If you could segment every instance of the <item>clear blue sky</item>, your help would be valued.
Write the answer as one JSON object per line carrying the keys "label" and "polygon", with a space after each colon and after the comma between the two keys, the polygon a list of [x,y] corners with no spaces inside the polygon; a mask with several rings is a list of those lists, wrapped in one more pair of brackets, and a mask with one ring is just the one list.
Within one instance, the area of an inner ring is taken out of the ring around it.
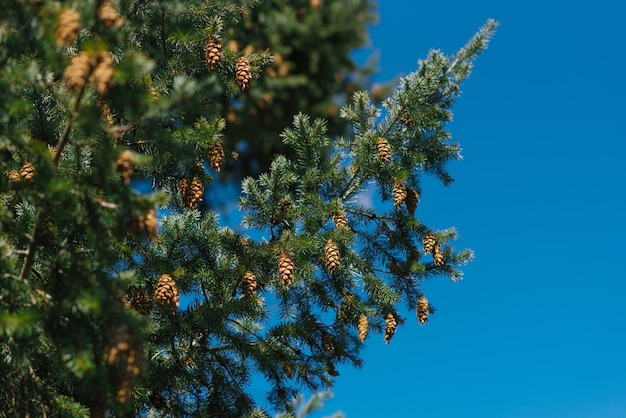
{"label": "clear blue sky", "polygon": [[368,338],[363,370],[340,367],[333,398],[315,418],[341,411],[348,417],[495,417],[528,418],[626,417],[626,311],[625,234],[626,133],[623,128],[626,90],[625,7],[621,1],[565,2],[552,0],[519,2],[473,1],[422,2],[381,0],[379,23],[370,30],[372,47],[380,51],[380,82],[416,69],[416,62],[433,47],[452,54],[490,17],[502,23],[488,51],[478,61],[472,76],[462,87],[464,93],[454,109],[455,120],[449,127],[463,149],[464,160],[450,166],[456,181],[448,188],[430,182],[424,189],[417,215],[426,223],[440,229],[454,225],[461,233],[457,248],[473,247],[477,259],[465,269],[465,280],[457,285],[443,278],[425,283],[424,292],[438,311],[424,328],[411,320],[397,332],[391,344],[386,346],[378,334]]}

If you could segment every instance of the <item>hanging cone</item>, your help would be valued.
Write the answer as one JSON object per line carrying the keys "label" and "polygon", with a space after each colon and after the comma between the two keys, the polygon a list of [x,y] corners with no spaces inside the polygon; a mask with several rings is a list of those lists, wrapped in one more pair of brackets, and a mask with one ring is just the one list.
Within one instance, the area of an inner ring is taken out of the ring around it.
{"label": "hanging cone", "polygon": [[386,325],[384,336],[384,340],[387,345],[390,342],[392,338],[395,333],[397,326],[398,323],[396,315],[392,312],[391,312],[386,315],[385,319]]}
{"label": "hanging cone", "polygon": [[209,160],[209,164],[211,168],[220,173],[222,164],[225,159],[225,154],[221,142],[216,141],[208,148]]}
{"label": "hanging cone", "polygon": [[338,210],[334,212],[333,217],[333,221],[335,228],[340,229],[338,228],[350,229],[347,218],[344,211],[340,210]]}
{"label": "hanging cone", "polygon": [[332,337],[329,333],[323,332],[322,337],[322,347],[325,352],[329,354],[334,351],[335,348],[333,339]]}
{"label": "hanging cone", "polygon": [[396,181],[393,185],[393,189],[392,193],[393,197],[393,203],[396,208],[400,207],[405,200],[407,196],[407,189],[404,183]]}
{"label": "hanging cone", "polygon": [[181,195],[182,201],[184,206],[190,209],[196,208],[199,201],[200,201],[203,195],[204,190],[204,186],[200,177],[194,176],[190,183],[186,179],[182,179],[179,183],[179,190]]}
{"label": "hanging cone", "polygon": [[156,211],[153,209],[149,209],[145,217],[144,223],[144,227],[149,239],[152,241],[156,241],[158,232],[157,223]]}
{"label": "hanging cone", "polygon": [[417,207],[417,205],[419,201],[419,196],[416,190],[409,188],[407,188],[407,195],[404,202],[409,213],[413,216]]}
{"label": "hanging cone", "polygon": [[27,181],[31,180],[35,177],[36,173],[35,167],[29,162],[24,162],[20,170],[20,175],[22,179]]}
{"label": "hanging cone", "polygon": [[106,27],[110,28],[121,24],[121,19],[118,12],[117,8],[114,3],[110,0],[102,0],[97,10],[97,16],[103,23]]}
{"label": "hanging cone", "polygon": [[207,65],[210,70],[214,69],[222,63],[223,52],[222,51],[222,44],[220,38],[216,36],[212,36],[207,42],[205,46],[205,54]]}
{"label": "hanging cone", "polygon": [[423,324],[428,321],[429,309],[429,304],[427,299],[422,295],[420,295],[418,299],[417,308],[416,312],[417,318],[421,325],[425,325]]}
{"label": "hanging cone", "polygon": [[148,315],[152,308],[152,304],[153,300],[149,293],[137,289],[133,291],[129,297],[127,307],[134,310],[142,315]]}
{"label": "hanging cone", "polygon": [[444,265],[444,254],[439,244],[436,244],[434,248],[433,256],[434,264],[436,267],[440,267]]}
{"label": "hanging cone", "polygon": [[116,396],[117,401],[121,403],[125,403],[129,400],[137,378],[145,367],[145,354],[142,346],[134,346],[129,350],[126,366],[120,376],[120,381],[118,390]]}
{"label": "hanging cone", "polygon": [[293,282],[295,265],[291,258],[283,251],[280,255],[278,263],[278,272],[282,283],[285,288],[289,287]]}
{"label": "hanging cone", "polygon": [[163,274],[158,281],[154,286],[155,290],[154,295],[156,300],[161,304],[168,304],[173,314],[175,314],[178,308],[179,304],[179,294],[176,283],[169,274]]}
{"label": "hanging cone", "polygon": [[325,261],[326,269],[331,275],[337,270],[340,265],[340,255],[338,247],[333,240],[329,239],[325,246]]}
{"label": "hanging cone", "polygon": [[8,179],[8,181],[11,183],[15,183],[21,181],[21,177],[19,172],[16,170],[11,170],[7,173]]}
{"label": "hanging cone", "polygon": [[327,371],[330,376],[335,377],[339,376],[340,374],[336,369],[334,365],[331,361],[328,361],[327,364]]}
{"label": "hanging cone", "polygon": [[310,7],[314,10],[318,8],[321,4],[321,0],[310,0]]}
{"label": "hanging cone", "polygon": [[56,22],[55,33],[55,40],[58,45],[70,45],[75,41],[78,36],[80,25],[80,14],[76,11],[72,9],[67,9],[61,12]]}
{"label": "hanging cone", "polygon": [[240,86],[243,91],[247,88],[252,77],[250,64],[248,59],[245,57],[240,57],[236,63],[235,73],[237,82]]}
{"label": "hanging cone", "polygon": [[359,337],[362,343],[365,339],[367,335],[368,329],[368,321],[367,317],[363,314],[361,314],[358,321],[357,328],[359,333]]}
{"label": "hanging cone", "polygon": [[116,170],[120,175],[125,185],[129,184],[131,179],[134,172],[134,157],[132,152],[128,150],[124,150],[117,155],[116,162]]}
{"label": "hanging cone", "polygon": [[68,65],[64,70],[63,79],[69,88],[71,90],[75,93],[80,92],[86,84],[92,69],[92,60],[90,54],[84,51],[80,51],[77,55],[73,57]]}
{"label": "hanging cone", "polygon": [[424,251],[427,254],[432,253],[437,243],[435,235],[429,232],[425,234],[422,240]]}
{"label": "hanging cone", "polygon": [[92,79],[94,87],[99,94],[105,94],[112,83],[114,74],[113,60],[109,52],[103,51],[98,54],[97,63],[93,71],[93,75]]}
{"label": "hanging cone", "polygon": [[386,139],[382,137],[379,137],[376,142],[378,156],[378,160],[383,164],[390,164],[392,155],[390,145]]}
{"label": "hanging cone", "polygon": [[243,294],[246,296],[251,296],[255,294],[257,287],[257,283],[256,276],[249,270],[245,272],[245,273],[241,283],[242,284]]}
{"label": "hanging cone", "polygon": [[103,358],[109,365],[117,362],[126,360],[131,348],[131,336],[129,328],[126,324],[117,327],[113,335],[109,339],[104,348],[104,353]]}

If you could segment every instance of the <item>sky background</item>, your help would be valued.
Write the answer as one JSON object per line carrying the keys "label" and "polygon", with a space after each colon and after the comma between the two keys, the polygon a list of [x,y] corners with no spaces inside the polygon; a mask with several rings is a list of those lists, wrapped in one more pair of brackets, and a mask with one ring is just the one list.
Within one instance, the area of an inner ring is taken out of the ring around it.
{"label": "sky background", "polygon": [[438,311],[423,328],[409,316],[406,326],[398,330],[390,345],[384,345],[381,335],[370,335],[363,354],[366,364],[360,371],[344,366],[333,390],[334,396],[314,418],[341,411],[348,417],[536,417],[626,417],[626,302],[626,275],[624,268],[626,153],[624,123],[626,12],[623,2],[604,0],[591,2],[531,1],[520,2],[451,0],[444,3],[382,0],[379,9],[380,21],[370,29],[371,47],[380,52],[378,82],[416,70],[417,60],[434,47],[452,55],[490,17],[502,24],[486,53],[478,59],[472,76],[462,87],[463,95],[456,104],[450,130],[463,149],[464,160],[449,165],[456,182],[446,188],[434,182],[425,182],[417,215],[424,222],[436,228],[456,227],[461,235],[454,247],[474,249],[476,260],[465,268],[465,280],[455,284],[444,278],[428,281],[422,289]]}

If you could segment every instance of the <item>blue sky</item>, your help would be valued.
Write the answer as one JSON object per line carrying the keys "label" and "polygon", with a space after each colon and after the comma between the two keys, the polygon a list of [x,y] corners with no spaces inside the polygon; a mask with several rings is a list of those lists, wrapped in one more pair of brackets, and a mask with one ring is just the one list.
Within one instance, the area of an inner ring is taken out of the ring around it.
{"label": "blue sky", "polygon": [[625,110],[625,8],[619,1],[563,2],[553,0],[516,2],[478,1],[417,2],[384,0],[379,8],[380,20],[370,31],[371,46],[380,52],[379,82],[413,71],[431,47],[453,53],[490,17],[502,24],[488,51],[478,59],[474,73],[462,87],[463,94],[454,109],[455,117],[450,129],[463,148],[464,160],[449,166],[457,181],[447,188],[431,181],[425,184],[417,214],[424,222],[437,228],[456,226],[461,236],[455,247],[475,249],[477,259],[465,269],[465,280],[456,284],[442,278],[425,283],[423,291],[438,311],[424,328],[410,319],[387,346],[379,335],[370,336],[363,354],[367,364],[360,370],[341,367],[333,397],[315,417],[324,417],[341,410],[348,418],[363,417],[568,417],[626,417],[626,302],[626,274],[623,269],[626,202],[624,198],[626,135],[622,126]]}

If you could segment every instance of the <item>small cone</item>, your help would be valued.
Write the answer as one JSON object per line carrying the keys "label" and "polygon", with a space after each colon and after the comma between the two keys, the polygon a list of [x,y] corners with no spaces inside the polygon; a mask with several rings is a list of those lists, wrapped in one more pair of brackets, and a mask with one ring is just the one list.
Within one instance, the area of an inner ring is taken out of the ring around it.
{"label": "small cone", "polygon": [[174,315],[179,305],[179,294],[176,283],[169,274],[162,274],[162,275],[154,287],[155,289],[154,295],[156,300],[161,304],[168,304]]}
{"label": "small cone", "polygon": [[295,265],[291,258],[287,254],[286,252],[282,252],[279,258],[278,265],[278,272],[282,283],[285,288],[288,288],[293,282]]}
{"label": "small cone", "polygon": [[117,155],[116,162],[116,169],[123,181],[125,185],[129,184],[131,179],[134,172],[134,160],[133,153],[128,150],[124,150]]}
{"label": "small cone", "polygon": [[102,95],[106,93],[110,85],[112,84],[114,75],[113,60],[111,56],[108,52],[104,51],[98,54],[98,61],[94,69],[92,81],[97,92]]}
{"label": "small cone", "polygon": [[359,337],[362,343],[365,339],[367,335],[368,329],[368,321],[367,317],[363,314],[361,314],[358,321],[357,328],[359,333]]}
{"label": "small cone", "polygon": [[434,248],[433,255],[434,264],[436,267],[440,267],[444,265],[444,254],[439,244],[436,244]]}
{"label": "small cone", "polygon": [[56,23],[55,32],[55,40],[58,45],[70,45],[75,41],[78,36],[80,25],[80,14],[76,11],[72,9],[65,9],[59,16]]}
{"label": "small cone", "polygon": [[134,290],[131,294],[128,300],[127,307],[134,310],[142,315],[148,315],[152,308],[152,304],[153,300],[149,293],[139,290]]}
{"label": "small cone", "polygon": [[156,212],[154,209],[149,209],[145,217],[144,223],[144,227],[149,239],[154,242],[157,238],[158,232]]}
{"label": "small cone", "polygon": [[222,171],[221,170],[221,166],[225,158],[225,154],[223,150],[222,144],[218,141],[216,141],[210,146],[208,150],[209,158],[209,164],[211,168],[218,172]]}
{"label": "small cone", "polygon": [[321,0],[310,0],[310,7],[314,10],[318,8],[321,4]]}
{"label": "small cone", "polygon": [[338,210],[334,212],[333,216],[333,220],[335,228],[340,229],[338,228],[350,229],[347,218],[344,211]]}
{"label": "small cone", "polygon": [[221,65],[223,56],[221,40],[218,37],[214,36],[210,38],[205,46],[205,55],[208,68],[211,70],[215,69],[217,66]]}
{"label": "small cone", "polygon": [[328,333],[324,332],[322,335],[322,347],[325,352],[329,354],[334,351],[335,348],[334,343],[332,336]]}
{"label": "small cone", "polygon": [[331,275],[337,270],[340,265],[340,255],[338,247],[333,240],[329,239],[325,246],[325,261],[326,269]]}
{"label": "small cone", "polygon": [[397,318],[395,314],[391,312],[386,315],[385,319],[386,325],[384,336],[384,340],[387,345],[390,342],[392,338],[395,333],[397,326]]}
{"label": "small cone", "polygon": [[91,55],[85,51],[80,51],[77,55],[72,58],[64,71],[63,78],[64,81],[67,85],[74,93],[78,93],[83,89],[86,84],[92,69]]}
{"label": "small cone", "polygon": [[290,362],[286,361],[285,360],[282,364],[284,373],[288,378],[292,378],[293,376],[293,372],[292,367]]}
{"label": "small cone", "polygon": [[419,196],[416,190],[408,188],[407,191],[407,195],[404,202],[408,211],[411,215],[412,216],[414,216],[417,205],[419,201]]}
{"label": "small cone", "polygon": [[27,181],[31,180],[35,177],[36,173],[35,167],[29,162],[24,162],[20,170],[20,175],[22,179]]}
{"label": "small cone", "polygon": [[117,362],[126,360],[131,348],[131,334],[128,326],[124,324],[117,327],[113,335],[109,339],[106,345],[105,345],[103,358],[109,365]]}
{"label": "small cone", "polygon": [[116,396],[117,401],[121,403],[125,403],[129,400],[137,378],[145,367],[145,354],[142,346],[133,346],[129,351],[126,366],[120,376],[120,381],[118,390]]}
{"label": "small cone", "polygon": [[330,376],[335,377],[339,376],[340,374],[336,369],[334,365],[331,361],[328,361],[327,364],[327,371]]}
{"label": "small cone", "polygon": [[242,284],[243,294],[246,296],[251,296],[255,294],[257,287],[257,281],[255,275],[250,270],[246,271],[242,280]]}
{"label": "small cone", "polygon": [[100,5],[97,10],[97,16],[103,23],[107,27],[109,28],[120,25],[121,21],[117,8],[114,3],[110,0],[101,1]]}
{"label": "small cone", "polygon": [[383,164],[388,164],[391,162],[391,158],[392,154],[390,145],[386,139],[382,137],[379,137],[376,142],[378,155],[378,160]]}
{"label": "small cone", "polygon": [[431,233],[426,233],[423,238],[422,242],[423,244],[424,252],[427,254],[432,253],[437,243],[435,235]]}
{"label": "small cone", "polygon": [[429,304],[427,299],[422,295],[420,295],[418,299],[416,315],[417,315],[417,320],[421,323],[419,324],[424,325],[424,323],[428,321],[429,309]]}
{"label": "small cone", "polygon": [[393,198],[393,203],[396,208],[400,207],[405,200],[407,196],[407,189],[404,183],[395,181],[397,182],[394,182],[392,194]]}
{"label": "small cone", "polygon": [[236,63],[235,73],[237,82],[240,86],[243,91],[247,88],[252,77],[250,64],[248,59],[245,57],[240,57]]}
{"label": "small cone", "polygon": [[16,170],[11,170],[7,173],[8,179],[8,181],[11,183],[15,183],[21,181],[21,177],[19,172]]}

